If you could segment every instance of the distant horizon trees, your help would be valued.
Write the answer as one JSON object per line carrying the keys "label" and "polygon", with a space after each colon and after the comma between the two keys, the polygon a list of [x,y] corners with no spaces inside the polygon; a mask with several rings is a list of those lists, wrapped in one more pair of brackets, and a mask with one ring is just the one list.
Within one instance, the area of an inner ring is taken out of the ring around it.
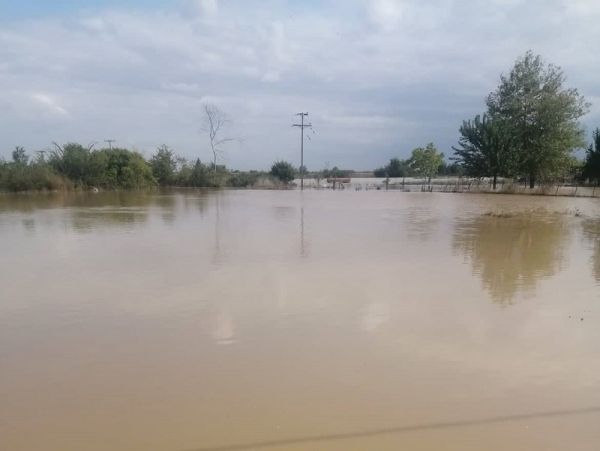
{"label": "distant horizon trees", "polygon": [[412,150],[411,155],[408,159],[403,160],[398,158],[392,158],[386,166],[378,168],[373,171],[376,177],[389,177],[393,178],[406,177],[423,177],[428,179],[443,172],[450,171],[449,166],[445,165],[444,154],[438,151],[436,147],[433,143],[429,143],[424,147],[418,147]]}

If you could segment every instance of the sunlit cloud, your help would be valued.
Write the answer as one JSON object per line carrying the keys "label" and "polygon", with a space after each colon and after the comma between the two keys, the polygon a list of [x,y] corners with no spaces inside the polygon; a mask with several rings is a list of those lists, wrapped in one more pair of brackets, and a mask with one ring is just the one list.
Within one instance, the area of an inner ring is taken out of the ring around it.
{"label": "sunlit cloud", "polygon": [[69,116],[68,111],[57,103],[53,98],[45,94],[41,93],[32,93],[31,97],[38,105],[44,108],[44,110],[61,116]]}

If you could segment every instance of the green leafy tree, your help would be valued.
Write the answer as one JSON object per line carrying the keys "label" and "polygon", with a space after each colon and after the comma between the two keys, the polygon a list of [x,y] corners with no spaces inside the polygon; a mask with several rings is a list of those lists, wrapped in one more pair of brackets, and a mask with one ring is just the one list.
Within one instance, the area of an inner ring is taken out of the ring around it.
{"label": "green leafy tree", "polygon": [[576,148],[583,146],[583,130],[577,120],[588,111],[589,106],[577,90],[564,88],[565,76],[560,68],[551,64],[545,64],[541,57],[529,51],[522,57],[518,59],[508,75],[502,75],[499,87],[489,95],[487,100],[488,114],[495,120],[500,120],[509,127],[519,159],[519,168],[521,175],[527,176],[532,189],[537,179],[551,177],[561,173],[569,164],[570,153]]}
{"label": "green leafy tree", "polygon": [[511,176],[515,173],[517,165],[512,136],[507,127],[499,120],[494,120],[485,113],[481,118],[478,114],[473,120],[464,121],[460,129],[459,147],[453,147],[457,160],[464,168],[467,175],[475,177],[483,177],[490,176],[493,180],[493,187],[495,191],[498,176]]}
{"label": "green leafy tree", "polygon": [[444,162],[444,155],[438,151],[433,143],[429,143],[425,148],[421,147],[414,149],[409,160],[409,165],[414,174],[419,177],[425,177],[430,181],[432,177],[436,175]]}
{"label": "green leafy tree", "polygon": [[592,135],[593,139],[587,150],[586,157],[582,171],[582,176],[584,180],[588,180],[597,184],[600,184],[600,129],[596,128]]}
{"label": "green leafy tree", "polygon": [[270,171],[270,175],[278,179],[284,183],[288,183],[295,179],[295,170],[293,166],[288,162],[284,161],[276,161],[272,166]]}
{"label": "green leafy tree", "polygon": [[62,146],[54,143],[55,149],[51,154],[49,161],[50,165],[58,172],[79,185],[83,185],[88,184],[89,179],[96,176],[90,168],[89,164],[91,155],[91,149],[83,147],[81,144],[73,143],[69,143]]}
{"label": "green leafy tree", "polygon": [[451,162],[453,163],[448,164],[444,162],[440,167],[438,171],[438,175],[451,176],[461,176],[465,174],[465,170],[463,166],[456,161]]}
{"label": "green leafy tree", "polygon": [[407,172],[406,165],[404,161],[397,158],[392,158],[388,164],[386,168],[387,176],[392,177],[405,177]]}
{"label": "green leafy tree", "polygon": [[208,186],[209,170],[206,165],[202,164],[201,159],[197,159],[192,169],[189,180],[189,183],[191,186],[198,187]]}
{"label": "green leafy tree", "polygon": [[164,186],[172,185],[175,181],[175,175],[177,168],[177,160],[173,151],[171,151],[167,145],[161,145],[151,159],[150,164],[153,174],[159,185]]}
{"label": "green leafy tree", "polygon": [[110,149],[102,149],[92,152],[90,160],[98,172],[92,177],[87,178],[95,185],[107,189],[140,189],[152,187],[156,185],[156,181],[152,174],[152,170],[150,166],[139,153],[120,148],[114,148]]}

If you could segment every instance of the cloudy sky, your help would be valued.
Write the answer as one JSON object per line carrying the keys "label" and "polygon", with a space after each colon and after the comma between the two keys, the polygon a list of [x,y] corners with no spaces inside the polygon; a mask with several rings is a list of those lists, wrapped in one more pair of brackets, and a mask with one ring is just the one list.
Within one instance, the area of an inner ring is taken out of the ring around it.
{"label": "cloudy sky", "polygon": [[228,146],[224,159],[228,166],[243,169],[268,167],[274,159],[299,160],[299,131],[291,126],[297,111],[308,111],[315,129],[305,147],[307,167],[315,170],[330,165],[358,169],[377,167],[393,156],[406,157],[411,149],[431,141],[449,155],[461,121],[483,111],[486,94],[498,84],[500,72],[507,72],[516,58],[530,49],[565,69],[568,85],[577,88],[594,106],[583,122],[589,134],[600,122],[600,61],[597,54],[600,41],[600,0],[255,0],[20,0],[0,0],[0,156],[8,157],[15,144],[32,151],[48,148],[52,141],[100,142],[110,137],[149,156],[159,144],[167,144],[183,156],[209,160],[208,141],[201,131],[203,103],[214,103],[231,118],[228,136],[238,138]]}

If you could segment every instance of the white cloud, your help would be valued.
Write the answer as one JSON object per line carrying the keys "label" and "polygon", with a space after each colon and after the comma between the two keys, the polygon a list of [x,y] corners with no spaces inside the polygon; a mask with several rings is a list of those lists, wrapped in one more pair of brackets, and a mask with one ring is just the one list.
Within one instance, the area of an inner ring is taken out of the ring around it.
{"label": "white cloud", "polygon": [[68,111],[57,103],[57,101],[48,95],[43,93],[34,93],[30,96],[35,102],[41,106],[47,111],[60,116],[69,116]]}
{"label": "white cloud", "polygon": [[215,19],[219,12],[219,7],[218,0],[184,0],[182,9],[183,15],[186,19],[199,19],[207,21]]}
{"label": "white cloud", "polygon": [[403,16],[403,4],[402,0],[371,0],[368,9],[370,19],[377,25],[386,31],[391,31],[397,28]]}

